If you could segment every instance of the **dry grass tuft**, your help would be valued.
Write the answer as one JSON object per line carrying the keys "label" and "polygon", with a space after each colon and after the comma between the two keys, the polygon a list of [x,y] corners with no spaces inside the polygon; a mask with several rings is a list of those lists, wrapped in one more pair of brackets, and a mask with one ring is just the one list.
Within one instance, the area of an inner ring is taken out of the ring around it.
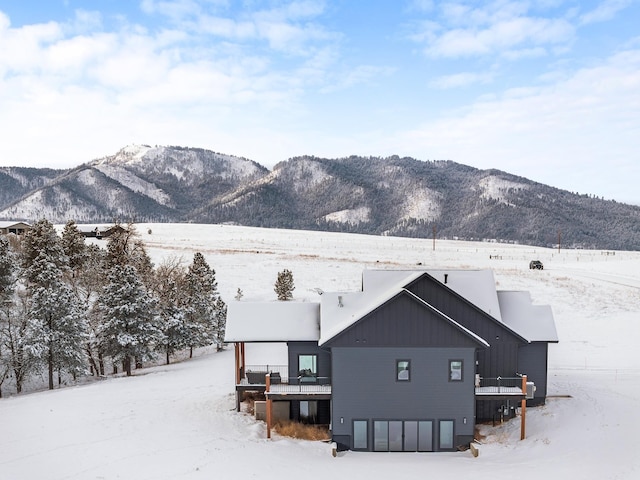
{"label": "dry grass tuft", "polygon": [[279,435],[298,439],[319,441],[322,440],[328,440],[331,438],[327,427],[319,425],[309,425],[291,421],[281,421],[276,424],[274,428]]}

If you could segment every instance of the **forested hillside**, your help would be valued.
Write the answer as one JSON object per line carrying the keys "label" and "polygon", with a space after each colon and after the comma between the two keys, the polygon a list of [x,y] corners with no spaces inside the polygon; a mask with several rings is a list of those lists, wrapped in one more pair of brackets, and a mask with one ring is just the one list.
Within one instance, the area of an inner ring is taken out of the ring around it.
{"label": "forested hillside", "polygon": [[333,159],[304,156],[283,161],[270,170],[251,160],[194,148],[129,146],[114,155],[93,161],[68,171],[29,171],[32,183],[23,181],[18,188],[15,178],[0,175],[0,181],[11,185],[0,196],[0,219],[27,220],[46,218],[55,223],[63,223],[70,219],[80,223],[100,223],[118,221],[229,223],[251,226],[336,231],[396,236],[454,238],[473,240],[496,240],[546,246],[561,244],[569,247],[640,250],[640,207],[565,191],[496,170],[481,170],[449,161],[427,161],[396,157],[352,157]]}

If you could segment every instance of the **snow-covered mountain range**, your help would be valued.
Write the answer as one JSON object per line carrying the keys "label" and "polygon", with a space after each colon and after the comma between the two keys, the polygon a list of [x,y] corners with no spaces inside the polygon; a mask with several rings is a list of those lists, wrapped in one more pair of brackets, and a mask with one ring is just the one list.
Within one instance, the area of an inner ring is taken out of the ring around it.
{"label": "snow-covered mountain range", "polygon": [[79,223],[144,221],[168,222],[229,223],[251,226],[340,231],[381,235],[450,238],[477,240],[499,240],[547,246],[561,244],[574,247],[640,250],[640,207],[632,206],[560,190],[497,170],[482,170],[448,161],[422,161],[411,158],[352,157],[329,159],[306,156],[283,161],[270,170],[251,160],[196,148],[132,145],[124,148],[114,155],[94,160],[71,170],[0,168],[0,219],[33,221],[44,217],[57,224],[72,219]]}

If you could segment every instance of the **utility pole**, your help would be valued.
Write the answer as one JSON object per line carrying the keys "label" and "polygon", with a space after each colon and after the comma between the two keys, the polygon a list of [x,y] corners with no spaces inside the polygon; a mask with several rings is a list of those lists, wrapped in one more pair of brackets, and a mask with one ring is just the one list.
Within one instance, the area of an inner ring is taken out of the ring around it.
{"label": "utility pole", "polygon": [[560,253],[561,247],[561,230],[558,230],[558,253]]}
{"label": "utility pole", "polygon": [[436,238],[437,228],[435,224],[434,224],[432,228],[433,234],[433,251],[435,251],[436,247]]}

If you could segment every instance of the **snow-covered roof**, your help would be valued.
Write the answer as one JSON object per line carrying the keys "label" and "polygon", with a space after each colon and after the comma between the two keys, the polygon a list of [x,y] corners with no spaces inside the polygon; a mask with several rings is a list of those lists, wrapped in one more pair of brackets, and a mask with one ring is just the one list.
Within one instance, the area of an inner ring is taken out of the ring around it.
{"label": "snow-covered roof", "polygon": [[9,228],[15,226],[25,226],[30,227],[31,225],[25,222],[21,221],[0,221],[0,228],[4,229],[5,228]]}
{"label": "snow-covered roof", "polygon": [[454,270],[432,269],[424,269],[420,270],[364,270],[363,275],[363,287],[365,291],[373,291],[388,288],[391,283],[404,282],[403,287],[425,272],[455,292],[498,320],[501,320],[501,313],[496,291],[495,281],[493,271],[488,269],[482,270]]}
{"label": "snow-covered roof", "polygon": [[[363,292],[345,294],[341,293],[324,293],[321,298],[321,334],[319,344],[324,344],[377,308],[400,293],[405,292],[428,308],[441,315],[443,319],[462,331],[482,345],[491,346],[485,340],[473,332],[464,327],[454,320],[404,288],[408,284],[422,275],[425,271],[395,271],[387,270],[388,275],[375,275],[380,281],[371,283],[371,277]],[[386,289],[380,287],[385,285]]]}
{"label": "snow-covered roof", "polygon": [[[230,302],[228,309],[225,341],[262,342],[317,341],[322,345],[401,292],[409,292],[404,288],[425,273],[430,275],[485,312],[526,341],[534,342],[539,341],[558,342],[553,316],[550,306],[533,306],[528,292],[509,292],[496,290],[494,277],[492,270],[366,270],[363,274],[363,292],[323,292],[319,302]],[[485,340],[419,298],[414,297],[428,307],[439,313],[444,319],[482,344],[489,345]]]}
{"label": "snow-covered roof", "polygon": [[235,301],[228,304],[227,319],[225,337],[225,342],[272,342],[295,341],[317,341],[320,336],[320,304],[316,302],[277,301],[269,302],[249,302]]}
{"label": "snow-covered roof", "polygon": [[552,311],[550,305],[533,305],[531,298],[530,293],[526,291],[497,291],[503,323],[530,342],[559,342]]}
{"label": "snow-covered roof", "polygon": [[402,291],[403,287],[412,280],[419,277],[423,272],[410,272],[404,271],[404,275],[398,275],[398,271],[387,271],[391,274],[382,282],[377,282],[375,286],[364,291],[351,293],[325,292],[321,297],[321,334],[319,344],[323,344]]}

